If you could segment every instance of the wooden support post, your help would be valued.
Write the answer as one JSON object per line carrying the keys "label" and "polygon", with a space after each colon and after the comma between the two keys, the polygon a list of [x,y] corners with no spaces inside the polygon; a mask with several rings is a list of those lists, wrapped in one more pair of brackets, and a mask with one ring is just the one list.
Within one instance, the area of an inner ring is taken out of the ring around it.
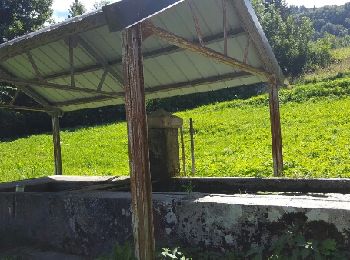
{"label": "wooden support post", "polygon": [[269,97],[270,115],[271,124],[272,140],[272,150],[274,170],[274,176],[277,177],[281,176],[283,171],[283,165],[282,142],[282,136],[281,132],[280,113],[279,104],[278,89],[278,85],[276,79],[272,79],[270,83]]}
{"label": "wooden support post", "polygon": [[182,160],[182,164],[183,172],[184,176],[188,175],[186,173],[186,160],[185,147],[184,138],[183,127],[180,128],[181,145]]}
{"label": "wooden support post", "polygon": [[129,153],[131,182],[132,204],[133,218],[132,216],[135,247],[135,256],[140,260],[151,260],[155,259],[155,249],[153,219],[152,208],[152,190],[150,168],[149,158],[148,135],[145,100],[142,48],[142,29],[140,24],[131,27],[123,31],[123,64],[125,95],[125,99],[128,133]]}
{"label": "wooden support post", "polygon": [[223,14],[223,22],[224,38],[224,55],[227,56],[228,54],[228,48],[227,31],[227,13],[226,8],[227,10],[226,5],[226,0],[222,0]]}
{"label": "wooden support post", "polygon": [[195,156],[194,139],[194,133],[193,120],[194,119],[190,118],[190,132],[191,148],[191,156],[192,166],[192,170],[191,168],[192,175],[195,175],[195,170],[196,172],[195,165]]}
{"label": "wooden support post", "polygon": [[59,120],[59,116],[57,113],[53,113],[51,114],[52,118],[53,138],[54,149],[54,153],[55,171],[55,175],[62,175],[62,158],[61,153],[60,134]]}

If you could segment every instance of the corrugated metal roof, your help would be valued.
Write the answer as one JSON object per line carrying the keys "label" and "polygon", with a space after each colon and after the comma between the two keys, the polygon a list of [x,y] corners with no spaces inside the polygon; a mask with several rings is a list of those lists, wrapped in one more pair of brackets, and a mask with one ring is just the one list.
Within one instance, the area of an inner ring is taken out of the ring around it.
{"label": "corrugated metal roof", "polygon": [[[102,10],[78,17],[0,45],[0,58],[1,78],[6,81],[13,78],[13,83],[19,85],[23,88],[30,86],[33,91],[53,107],[65,111],[70,111],[124,103],[122,80],[122,29],[147,18],[155,25],[192,42],[198,42],[194,19],[197,19],[205,46],[220,53],[224,52],[224,33],[222,0],[191,0],[192,12],[188,1],[165,0],[143,0],[147,5],[142,7],[139,0],[124,0],[106,7]],[[162,98],[199,92],[205,92],[225,88],[252,84],[267,81],[266,77],[248,73],[208,58],[200,54],[172,46],[154,35],[143,41],[145,89],[147,98]],[[282,82],[283,76],[276,60],[248,0],[226,0],[228,41],[228,56],[274,75]],[[69,47],[69,38],[72,34],[82,40],[76,44],[72,39],[73,54]],[[111,32],[111,13],[115,14],[116,24]],[[75,86],[72,86],[71,74],[73,70]],[[74,66],[72,69],[70,52],[73,56]],[[129,10],[135,5],[141,10]],[[110,68],[106,72],[106,65]],[[34,60],[33,64],[29,56]]]}

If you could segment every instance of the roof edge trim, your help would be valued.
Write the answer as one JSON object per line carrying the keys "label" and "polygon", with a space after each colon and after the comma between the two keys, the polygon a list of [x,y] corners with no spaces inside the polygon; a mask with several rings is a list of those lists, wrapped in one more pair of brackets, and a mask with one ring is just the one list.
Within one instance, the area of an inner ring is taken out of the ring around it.
{"label": "roof edge trim", "polygon": [[185,0],[156,0],[158,1],[150,0],[128,0],[114,3],[109,5],[103,6],[102,10],[105,15],[107,23],[111,32],[117,32],[132,26],[141,22],[170,8],[184,1]]}

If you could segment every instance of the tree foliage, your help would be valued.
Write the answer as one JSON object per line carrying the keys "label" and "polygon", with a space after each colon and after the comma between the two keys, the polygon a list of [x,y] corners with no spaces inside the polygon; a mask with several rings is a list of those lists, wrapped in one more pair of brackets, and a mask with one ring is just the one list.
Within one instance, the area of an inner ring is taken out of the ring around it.
{"label": "tree foliage", "polygon": [[0,43],[10,40],[20,35],[36,30],[41,27],[46,22],[51,18],[53,12],[51,7],[53,0],[0,0]]}
{"label": "tree foliage", "polygon": [[303,7],[293,7],[293,13],[299,16],[306,16],[310,18],[314,23],[314,27],[316,31],[316,38],[324,37],[328,33],[332,34],[336,36],[341,37],[345,36],[349,34],[350,26],[350,2],[344,5],[340,6],[327,6],[320,8],[310,8],[310,9]]}
{"label": "tree foliage", "polygon": [[257,13],[258,17],[267,37],[282,68],[287,75],[296,76],[304,71],[316,66],[324,66],[328,64],[330,60],[330,46],[326,44],[321,44],[325,41],[314,43],[313,42],[315,32],[312,20],[306,16],[300,16],[293,14],[287,5],[284,0],[271,0],[267,1],[261,0],[253,0],[253,4]]}
{"label": "tree foliage", "polygon": [[103,0],[99,2],[96,2],[94,5],[94,9],[99,9],[106,5],[111,3],[111,0]]}
{"label": "tree foliage", "polygon": [[70,7],[68,11],[69,12],[69,16],[68,17],[70,18],[81,15],[87,11],[84,5],[79,0],[75,0]]}
{"label": "tree foliage", "polygon": [[[51,19],[52,13],[53,11],[51,7],[53,0],[0,0],[0,43],[7,41],[19,36],[36,30],[40,28],[47,22]],[[14,94],[14,89],[6,84],[0,84],[0,103],[5,101],[11,99]]]}

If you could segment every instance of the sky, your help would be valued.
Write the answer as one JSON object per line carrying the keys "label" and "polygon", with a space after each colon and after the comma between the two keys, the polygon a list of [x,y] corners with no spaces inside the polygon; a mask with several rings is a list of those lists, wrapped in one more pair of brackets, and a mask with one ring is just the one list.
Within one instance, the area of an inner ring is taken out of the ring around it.
{"label": "sky", "polygon": [[[315,7],[313,6],[320,7],[326,5],[332,4],[333,5],[342,5],[348,2],[350,2],[350,0],[332,0],[330,4],[330,0],[286,0],[288,4],[293,5],[303,5],[310,8]],[[54,0],[53,6],[54,12],[54,19],[58,22],[63,20],[67,18],[68,14],[68,10],[71,4],[74,0]],[[100,2],[97,0],[81,0],[81,1],[85,6],[88,10],[92,10],[95,2]],[[111,2],[116,2],[116,0],[112,0]]]}

